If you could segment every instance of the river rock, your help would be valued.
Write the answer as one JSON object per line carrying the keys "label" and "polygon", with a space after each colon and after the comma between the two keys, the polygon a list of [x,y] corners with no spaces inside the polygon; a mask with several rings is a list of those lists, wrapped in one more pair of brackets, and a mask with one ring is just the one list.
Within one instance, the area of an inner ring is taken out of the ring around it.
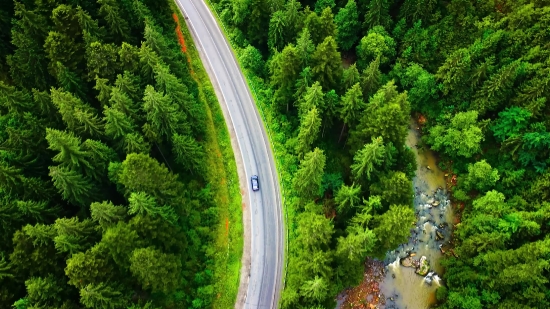
{"label": "river rock", "polygon": [[404,258],[403,257],[400,261],[400,264],[405,267],[414,267],[414,261],[412,257],[408,256]]}
{"label": "river rock", "polygon": [[425,276],[428,274],[430,265],[426,257],[424,256],[422,256],[419,262],[419,265],[415,272],[419,275],[424,276]]}
{"label": "river rock", "polygon": [[432,206],[436,207],[440,205],[440,202],[438,201],[434,201],[432,204]]}
{"label": "river rock", "polygon": [[444,235],[439,231],[436,231],[436,240],[442,240],[444,239]]}

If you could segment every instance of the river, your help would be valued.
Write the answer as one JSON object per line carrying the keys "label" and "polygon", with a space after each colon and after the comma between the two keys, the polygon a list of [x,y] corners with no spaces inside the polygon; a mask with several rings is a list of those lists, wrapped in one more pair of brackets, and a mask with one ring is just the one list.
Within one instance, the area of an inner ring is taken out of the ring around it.
{"label": "river", "polygon": [[[435,291],[442,283],[440,277],[443,272],[440,262],[443,250],[448,252],[454,216],[446,187],[445,173],[437,167],[435,154],[430,150],[421,146],[420,133],[415,122],[411,122],[406,144],[416,153],[417,165],[416,176],[412,179],[415,193],[414,207],[417,218],[415,225],[411,225],[411,236],[408,242],[399,246],[396,250],[387,252],[385,261],[367,260],[365,270],[365,278],[361,285],[340,296],[338,307],[343,309],[354,308],[382,308],[417,309],[430,308],[435,302]],[[399,262],[407,261],[417,263],[421,257],[425,257],[430,267],[426,277],[415,274],[415,267],[405,267]],[[407,257],[411,259],[400,260]]]}

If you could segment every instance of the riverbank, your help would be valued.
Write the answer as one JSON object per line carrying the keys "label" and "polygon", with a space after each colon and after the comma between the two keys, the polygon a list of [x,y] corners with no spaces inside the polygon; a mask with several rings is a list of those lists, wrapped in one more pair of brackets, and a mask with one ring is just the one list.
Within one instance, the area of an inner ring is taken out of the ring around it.
{"label": "riverbank", "polygon": [[396,250],[388,252],[383,261],[368,259],[365,264],[365,274],[363,282],[358,286],[348,291],[339,300],[339,308],[345,309],[354,308],[384,308],[417,309],[428,308],[435,304],[435,291],[442,283],[440,278],[444,270],[440,263],[443,253],[450,250],[449,243],[451,236],[454,216],[447,190],[445,173],[438,167],[435,153],[422,146],[420,131],[415,121],[411,121],[407,140],[407,144],[415,153],[417,161],[416,175],[413,179],[414,193],[414,208],[417,220],[411,227],[411,236],[408,242],[399,246]]}

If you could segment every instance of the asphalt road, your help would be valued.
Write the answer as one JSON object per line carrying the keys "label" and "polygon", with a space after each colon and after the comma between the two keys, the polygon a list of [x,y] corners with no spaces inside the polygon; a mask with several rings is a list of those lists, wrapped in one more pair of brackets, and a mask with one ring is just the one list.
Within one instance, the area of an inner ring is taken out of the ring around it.
{"label": "asphalt road", "polygon": [[[278,304],[282,280],[282,271],[284,250],[283,243],[284,238],[280,192],[275,165],[268,138],[259,113],[230,47],[215,19],[205,3],[201,0],[176,0],[192,31],[204,65],[208,67],[211,81],[221,94],[218,98],[221,104],[226,104],[230,117],[226,121],[228,127],[234,129],[239,148],[233,150],[236,156],[241,156],[246,177],[240,180],[241,186],[248,189],[250,215],[251,238],[250,265],[242,265],[250,268],[249,278],[240,278],[241,282],[247,281],[244,308],[278,308]],[[259,175],[260,191],[251,191],[250,176]],[[235,307],[242,307],[238,302]]]}

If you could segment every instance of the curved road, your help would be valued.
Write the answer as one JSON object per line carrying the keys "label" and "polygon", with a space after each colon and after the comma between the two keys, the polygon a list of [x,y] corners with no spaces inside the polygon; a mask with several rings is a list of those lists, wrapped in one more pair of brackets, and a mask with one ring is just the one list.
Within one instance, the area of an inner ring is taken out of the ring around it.
{"label": "curved road", "polygon": [[[250,265],[242,264],[240,294],[246,289],[246,295],[237,301],[236,307],[277,309],[281,286],[283,255],[284,255],[280,192],[274,160],[265,129],[246,83],[232,52],[215,19],[203,0],[175,0],[194,34],[196,44],[201,53],[201,57],[209,72],[210,78],[217,92],[220,103],[225,104],[231,121],[225,120],[231,132],[234,128],[239,149],[234,149],[235,156],[241,155],[246,179],[240,179],[241,187],[247,191],[249,199],[251,238],[250,259],[242,259],[250,261]],[[251,190],[250,179],[252,175],[259,175],[260,190],[255,192]],[[247,254],[245,245],[244,255]]]}

